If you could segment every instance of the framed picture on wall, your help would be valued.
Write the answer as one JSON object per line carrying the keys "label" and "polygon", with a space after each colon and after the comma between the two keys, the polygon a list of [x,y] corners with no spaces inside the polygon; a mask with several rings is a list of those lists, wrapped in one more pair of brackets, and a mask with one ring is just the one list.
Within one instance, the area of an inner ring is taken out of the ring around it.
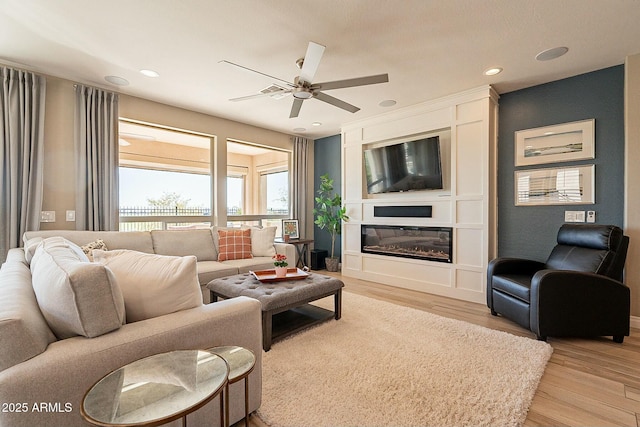
{"label": "framed picture on wall", "polygon": [[579,121],[519,131],[515,133],[516,148],[515,153],[515,166],[521,166],[560,162],[564,162],[595,158],[595,143],[594,139],[595,125],[594,119]]}
{"label": "framed picture on wall", "polygon": [[582,204],[595,204],[595,165],[579,165],[557,168],[552,168],[521,170],[515,171],[515,206],[538,205],[559,205]]}
{"label": "framed picture on wall", "polygon": [[290,239],[299,239],[299,224],[297,219],[288,219],[282,221],[282,230],[283,238],[288,235]]}

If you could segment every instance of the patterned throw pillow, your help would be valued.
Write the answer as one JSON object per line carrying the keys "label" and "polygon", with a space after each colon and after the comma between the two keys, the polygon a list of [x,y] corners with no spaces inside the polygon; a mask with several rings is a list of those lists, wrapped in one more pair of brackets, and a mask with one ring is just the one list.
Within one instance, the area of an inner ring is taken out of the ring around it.
{"label": "patterned throw pillow", "polygon": [[94,241],[86,244],[81,247],[84,253],[86,254],[90,261],[93,261],[93,256],[92,251],[95,249],[106,251],[108,250],[108,249],[105,243],[102,239],[98,239]]}
{"label": "patterned throw pillow", "polygon": [[219,244],[219,248],[218,261],[253,258],[251,244],[251,229],[245,229],[241,230],[218,230]]}

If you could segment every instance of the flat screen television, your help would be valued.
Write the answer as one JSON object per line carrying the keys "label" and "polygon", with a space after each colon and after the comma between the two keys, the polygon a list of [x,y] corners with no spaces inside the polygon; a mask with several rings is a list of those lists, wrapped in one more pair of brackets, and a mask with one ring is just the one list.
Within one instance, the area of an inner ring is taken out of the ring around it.
{"label": "flat screen television", "polygon": [[431,137],[364,150],[364,156],[367,191],[370,194],[405,191],[442,189],[443,185],[439,136]]}

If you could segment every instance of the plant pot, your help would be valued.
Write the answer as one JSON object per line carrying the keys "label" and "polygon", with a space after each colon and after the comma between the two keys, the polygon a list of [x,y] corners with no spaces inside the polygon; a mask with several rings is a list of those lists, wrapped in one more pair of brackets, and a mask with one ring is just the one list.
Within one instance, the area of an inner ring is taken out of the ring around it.
{"label": "plant pot", "polygon": [[326,269],[331,272],[336,272],[338,271],[339,261],[340,259],[336,257],[332,258],[328,256],[325,260]]}
{"label": "plant pot", "polygon": [[287,267],[275,267],[275,271],[276,277],[286,277],[287,275]]}

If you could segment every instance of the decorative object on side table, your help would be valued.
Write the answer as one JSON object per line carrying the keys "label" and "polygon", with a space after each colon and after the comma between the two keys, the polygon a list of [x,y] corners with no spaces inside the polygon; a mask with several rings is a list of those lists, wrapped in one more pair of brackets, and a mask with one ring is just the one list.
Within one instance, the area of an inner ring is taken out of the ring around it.
{"label": "decorative object on side table", "polygon": [[282,228],[283,240],[288,241],[288,239],[297,239],[300,237],[299,228],[299,223],[297,219],[288,219],[282,221]]}
{"label": "decorative object on side table", "polygon": [[275,271],[276,277],[286,277],[287,275],[287,265],[288,267],[287,259],[286,255],[282,254],[277,254],[272,257],[275,261],[274,260]]}
{"label": "decorative object on side table", "polygon": [[337,271],[339,261],[334,252],[336,235],[341,234],[342,221],[348,222],[349,218],[346,214],[346,208],[342,206],[342,202],[340,194],[334,194],[333,179],[329,178],[328,174],[325,174],[320,177],[321,180],[320,187],[317,192],[318,196],[315,198],[316,206],[313,211],[316,218],[314,222],[319,228],[327,230],[331,236],[331,256],[325,259],[326,267],[328,271]]}

